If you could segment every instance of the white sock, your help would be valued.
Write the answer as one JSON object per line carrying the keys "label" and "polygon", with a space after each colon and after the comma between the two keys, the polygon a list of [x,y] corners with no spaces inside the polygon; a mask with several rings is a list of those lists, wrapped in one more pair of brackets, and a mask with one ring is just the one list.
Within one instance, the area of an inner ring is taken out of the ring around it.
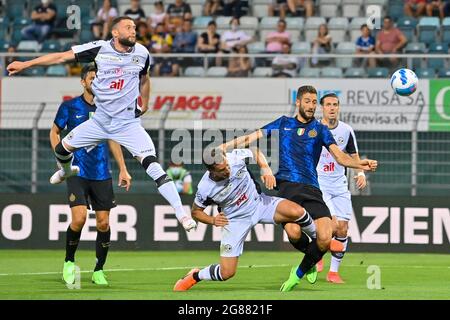
{"label": "white sock", "polygon": [[[179,195],[175,185],[173,181],[169,181],[165,182],[158,187],[158,190],[163,197],[168,201],[170,205],[174,208],[177,219],[181,222],[182,218],[188,216],[184,209]],[[154,162],[149,165],[146,171],[149,176],[156,181],[161,177],[166,176],[166,173],[158,162]]]}
{"label": "white sock", "polygon": [[304,215],[297,220],[296,219],[296,223],[300,225],[301,229],[309,236],[312,238],[316,238],[316,226],[309,213],[304,208]]}
{"label": "white sock", "polygon": [[344,247],[344,251],[342,252],[333,252],[331,253],[332,257],[331,258],[330,271],[333,272],[338,272],[339,268],[343,258],[346,251],[347,246],[348,242],[348,237],[341,238],[339,237],[335,237],[336,240],[342,242]]}
{"label": "white sock", "polygon": [[220,264],[212,264],[200,270],[198,275],[200,280],[213,281],[223,281],[222,277],[220,273]]}

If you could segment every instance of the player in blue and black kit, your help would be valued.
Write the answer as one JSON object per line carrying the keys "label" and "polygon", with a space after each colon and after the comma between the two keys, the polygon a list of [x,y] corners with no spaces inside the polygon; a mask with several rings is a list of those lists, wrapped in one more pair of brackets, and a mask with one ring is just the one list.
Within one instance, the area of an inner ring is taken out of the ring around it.
{"label": "player in blue and black kit", "polygon": [[[108,284],[102,269],[107,257],[110,242],[109,213],[111,208],[116,207],[115,203],[110,170],[109,152],[107,143],[102,143],[91,149],[79,149],[74,154],[73,164],[79,168],[78,176],[73,176],[67,179],[67,189],[68,199],[72,214],[71,223],[67,230],[66,245],[66,256],[63,271],[63,280],[68,284],[73,284],[75,280],[75,253],[87,215],[87,209],[89,205],[96,213],[97,236],[96,241],[96,255],[97,261],[92,278],[93,283],[104,285]],[[96,69],[94,65],[86,65],[81,71],[81,81],[84,91],[82,95],[73,99],[63,102],[60,106],[56,115],[53,126],[50,132],[50,138],[52,149],[61,141],[60,133],[66,128],[70,131],[90,118],[97,109],[93,101],[94,97],[91,89],[91,84],[96,75]],[[131,178],[127,171],[120,145],[113,141],[109,141],[109,147],[120,169],[119,178],[119,185],[129,190]]]}
{"label": "player in blue and black kit", "polygon": [[[377,164],[375,160],[363,160],[357,161],[339,149],[329,129],[314,118],[315,111],[317,106],[317,90],[311,86],[303,86],[298,89],[296,103],[298,110],[296,117],[289,117],[283,116],[251,134],[237,138],[225,144],[225,149],[247,147],[253,142],[265,136],[269,137],[274,134],[279,134],[279,169],[276,175],[277,180],[278,196],[294,201],[306,209],[315,221],[317,237],[316,241],[309,241],[308,237],[300,231],[300,225],[296,223],[290,223],[283,225],[291,243],[294,247],[305,253],[304,257],[299,266],[292,269],[289,279],[281,286],[281,291],[290,291],[297,285],[302,277],[308,273],[313,275],[314,279],[308,281],[313,282],[317,276],[316,272],[309,272],[329,249],[332,237],[332,223],[330,211],[324,202],[319,187],[316,168],[324,145],[340,165],[365,170],[376,170]],[[308,224],[304,220],[302,224]]]}

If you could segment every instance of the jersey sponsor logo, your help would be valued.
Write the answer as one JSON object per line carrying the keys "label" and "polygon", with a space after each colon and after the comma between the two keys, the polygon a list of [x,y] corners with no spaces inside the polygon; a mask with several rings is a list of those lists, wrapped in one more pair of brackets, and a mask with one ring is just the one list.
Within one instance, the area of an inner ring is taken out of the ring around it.
{"label": "jersey sponsor logo", "polygon": [[304,134],[305,130],[304,128],[299,128],[297,131],[298,136],[302,136]]}
{"label": "jersey sponsor logo", "polygon": [[236,203],[237,206],[239,206],[247,200],[248,200],[248,198],[246,194],[244,194],[246,193],[242,194],[239,198]]}
{"label": "jersey sponsor logo", "polygon": [[96,60],[103,60],[108,61],[121,62],[122,60],[122,58],[116,56],[112,56],[103,54],[99,54],[96,56]]}
{"label": "jersey sponsor logo", "polygon": [[314,129],[313,129],[308,132],[308,136],[311,138],[313,138],[317,136],[317,131]]}
{"label": "jersey sponsor logo", "polygon": [[325,164],[323,168],[323,171],[326,172],[334,172],[335,170],[335,164],[334,162],[330,162],[332,163]]}
{"label": "jersey sponsor logo", "polygon": [[111,89],[122,90],[124,86],[124,79],[120,79],[116,81],[112,81],[110,85],[110,87]]}

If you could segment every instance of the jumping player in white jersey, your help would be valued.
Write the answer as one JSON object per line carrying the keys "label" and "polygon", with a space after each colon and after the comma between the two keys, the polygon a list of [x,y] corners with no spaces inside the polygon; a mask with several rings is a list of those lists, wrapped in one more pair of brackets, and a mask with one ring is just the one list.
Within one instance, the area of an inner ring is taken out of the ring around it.
{"label": "jumping player in white jersey", "polygon": [[[28,68],[40,65],[50,65],[63,63],[73,60],[80,62],[90,62],[95,61],[97,68],[97,74],[92,84],[92,90],[95,96],[94,100],[97,110],[93,117],[71,131],[55,148],[55,154],[61,169],[50,178],[51,184],[57,184],[68,178],[77,174],[80,169],[76,166],[72,166],[73,152],[81,147],[89,150],[105,140],[113,140],[126,148],[142,165],[150,177],[156,182],[159,191],[175,210],[176,216],[184,228],[188,231],[196,227],[195,221],[187,215],[183,208],[180,197],[174,184],[157,161],[155,147],[150,137],[141,125],[139,117],[148,110],[150,90],[150,80],[147,72],[153,64],[153,60],[147,49],[136,41],[136,26],[132,18],[126,17],[118,17],[112,21],[112,39],[108,41],[100,40],[81,45],[74,46],[70,51],[48,54],[32,60],[23,62],[16,61],[7,66],[9,76],[18,73]],[[142,99],[142,106],[137,103],[140,95]]]}
{"label": "jumping player in white jersey", "polygon": [[[323,195],[323,199],[329,209],[332,216],[333,224],[333,231],[334,239],[343,243],[344,251],[340,252],[331,252],[332,256],[331,260],[330,269],[326,278],[328,282],[335,283],[344,283],[338,272],[340,264],[344,256],[348,241],[347,230],[348,232],[348,223],[351,218],[352,212],[351,194],[348,189],[348,185],[345,168],[336,162],[334,158],[326,148],[323,148],[317,168],[319,185]],[[347,124],[339,120],[340,106],[338,96],[332,92],[323,96],[319,101],[322,106],[323,118],[321,122],[329,128],[339,148],[348,154],[357,161],[360,161],[356,139],[353,129]],[[357,187],[362,190],[366,185],[366,180],[363,170],[358,170],[358,174],[355,178]],[[324,268],[322,259],[317,266],[318,273]]]}
{"label": "jumping player in white jersey", "polygon": [[[295,222],[299,224],[305,233],[315,237],[315,227],[311,217],[303,207],[291,201],[277,197],[268,196],[260,192],[256,183],[247,169],[245,159],[255,157],[257,163],[261,169],[261,178],[268,189],[272,189],[277,183],[264,156],[260,150],[256,148],[251,151],[247,149],[237,149],[225,154],[222,149],[215,149],[210,155],[210,162],[206,156],[204,161],[208,170],[203,176],[199,183],[192,210],[192,216],[200,222],[222,228],[222,236],[220,248],[220,264],[213,264],[201,269],[193,269],[183,278],[177,281],[174,287],[174,291],[186,291],[201,280],[210,281],[224,281],[233,277],[236,271],[239,257],[242,253],[245,239],[252,227],[259,223],[279,224],[289,222]],[[204,212],[205,208],[214,203],[218,205],[220,213],[214,217],[210,216]]]}

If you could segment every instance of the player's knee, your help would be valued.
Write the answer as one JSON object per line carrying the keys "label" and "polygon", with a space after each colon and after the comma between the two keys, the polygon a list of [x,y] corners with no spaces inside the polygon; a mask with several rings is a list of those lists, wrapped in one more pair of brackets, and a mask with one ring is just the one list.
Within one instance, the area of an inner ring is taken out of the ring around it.
{"label": "player's knee", "polygon": [[76,232],[77,232],[81,231],[86,221],[86,216],[84,216],[74,217],[71,223],[71,229]]}
{"label": "player's knee", "polygon": [[285,230],[287,234],[289,239],[295,242],[299,240],[301,236],[301,229],[299,225],[295,223],[288,223],[284,225],[284,230]]}
{"label": "player's knee", "polygon": [[101,220],[97,220],[96,226],[98,231],[105,232],[109,229],[109,223],[108,219],[103,219]]}
{"label": "player's knee", "polygon": [[317,234],[317,244],[319,248],[322,252],[327,251],[329,250],[331,242],[331,236],[330,236],[327,234]]}
{"label": "player's knee", "polygon": [[302,217],[305,213],[305,209],[300,206],[297,205],[297,206],[292,207],[291,212],[291,216],[296,220]]}
{"label": "player's knee", "polygon": [[156,156],[151,155],[144,158],[141,163],[145,171],[146,170],[147,170],[150,165],[155,162],[159,162],[158,161],[156,157]]}

